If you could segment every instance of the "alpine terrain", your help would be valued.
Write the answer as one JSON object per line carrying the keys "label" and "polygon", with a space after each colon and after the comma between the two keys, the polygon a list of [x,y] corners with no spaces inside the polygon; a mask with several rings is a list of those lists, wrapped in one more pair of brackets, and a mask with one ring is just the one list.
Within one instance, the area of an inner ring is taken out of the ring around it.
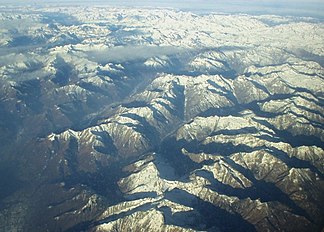
{"label": "alpine terrain", "polygon": [[171,9],[153,8],[132,8],[96,6],[74,6],[38,7],[32,5],[23,7],[0,7],[0,231],[80,231],[103,232],[152,231],[157,232],[194,231],[320,231],[324,229],[324,22],[310,17],[208,13],[201,14]]}

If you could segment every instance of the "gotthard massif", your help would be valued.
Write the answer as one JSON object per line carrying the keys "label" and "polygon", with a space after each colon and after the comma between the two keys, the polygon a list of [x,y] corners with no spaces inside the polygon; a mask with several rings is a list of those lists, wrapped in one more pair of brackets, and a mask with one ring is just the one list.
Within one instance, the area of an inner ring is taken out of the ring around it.
{"label": "gotthard massif", "polygon": [[158,231],[322,231],[324,215],[324,23],[313,18],[266,15],[222,14],[196,14],[172,9],[92,7],[29,7],[20,8],[0,7],[0,231],[120,231]]}

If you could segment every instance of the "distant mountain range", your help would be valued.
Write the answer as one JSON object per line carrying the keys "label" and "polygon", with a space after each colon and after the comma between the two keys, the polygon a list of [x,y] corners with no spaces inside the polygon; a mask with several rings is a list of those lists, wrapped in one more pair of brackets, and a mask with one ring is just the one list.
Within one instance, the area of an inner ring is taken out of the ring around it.
{"label": "distant mountain range", "polygon": [[324,24],[315,18],[268,15],[219,14],[211,13],[202,15],[172,9],[71,6],[45,7],[0,7],[0,231],[226,231],[322,231],[324,223]]}

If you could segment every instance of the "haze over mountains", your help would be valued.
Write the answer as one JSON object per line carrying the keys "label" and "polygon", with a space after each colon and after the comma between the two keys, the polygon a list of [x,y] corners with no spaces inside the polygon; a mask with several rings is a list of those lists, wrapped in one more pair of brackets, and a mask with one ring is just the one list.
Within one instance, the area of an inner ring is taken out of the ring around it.
{"label": "haze over mountains", "polygon": [[7,231],[286,231],[319,231],[323,230],[324,188],[324,99],[324,25],[318,18],[271,15],[222,14],[212,13],[199,14],[180,10],[153,8],[110,7],[82,5],[78,7],[74,6],[39,7],[35,6],[14,7],[8,6],[0,8],[0,173],[0,230]]}
{"label": "haze over mountains", "polygon": [[273,14],[286,16],[288,15],[301,16],[314,17],[323,19],[324,5],[322,0],[310,0],[306,1],[298,0],[290,0],[286,1],[274,0],[233,0],[229,1],[217,0],[152,0],[141,0],[137,1],[125,0],[121,1],[107,0],[97,0],[93,1],[83,0],[56,0],[58,1],[48,0],[39,1],[31,0],[15,0],[11,1],[5,0],[0,0],[0,4],[13,6],[16,5],[32,5],[36,7],[42,6],[59,5],[87,5],[89,6],[100,5],[116,7],[147,7],[172,8],[189,11],[197,13],[219,12],[228,13],[233,13],[264,14]]}

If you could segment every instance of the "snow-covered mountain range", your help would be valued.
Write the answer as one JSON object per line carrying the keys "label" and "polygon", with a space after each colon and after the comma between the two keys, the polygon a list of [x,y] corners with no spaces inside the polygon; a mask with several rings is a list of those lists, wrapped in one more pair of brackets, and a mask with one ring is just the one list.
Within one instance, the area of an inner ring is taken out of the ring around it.
{"label": "snow-covered mountain range", "polygon": [[0,195],[0,231],[322,231],[324,216],[324,24],[318,19],[269,15],[218,14],[214,13],[202,15],[169,9],[93,7],[40,7],[20,8],[0,7],[0,187],[4,189]]}

